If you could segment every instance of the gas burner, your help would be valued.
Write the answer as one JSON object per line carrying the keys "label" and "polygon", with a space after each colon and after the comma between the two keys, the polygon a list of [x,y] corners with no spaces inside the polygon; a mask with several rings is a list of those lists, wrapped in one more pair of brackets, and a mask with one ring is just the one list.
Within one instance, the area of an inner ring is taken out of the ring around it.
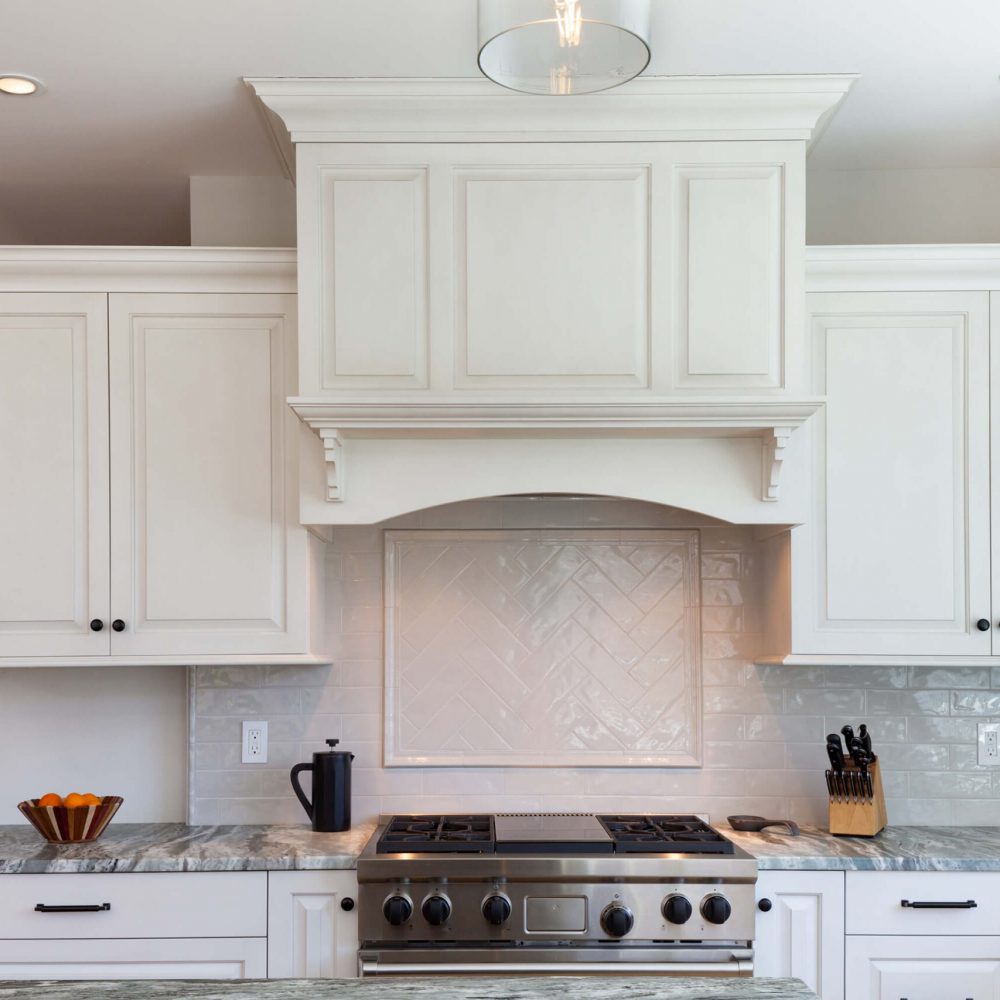
{"label": "gas burner", "polygon": [[733,844],[696,816],[652,815],[644,816],[625,815],[621,816],[597,816],[598,820],[613,839],[616,853],[636,853],[641,852],[723,854],[732,854],[735,850]]}
{"label": "gas burner", "polygon": [[494,848],[493,821],[490,815],[473,815],[463,816],[449,815],[445,816],[394,816],[378,841],[376,851],[381,854],[402,853],[449,852],[492,853]]}

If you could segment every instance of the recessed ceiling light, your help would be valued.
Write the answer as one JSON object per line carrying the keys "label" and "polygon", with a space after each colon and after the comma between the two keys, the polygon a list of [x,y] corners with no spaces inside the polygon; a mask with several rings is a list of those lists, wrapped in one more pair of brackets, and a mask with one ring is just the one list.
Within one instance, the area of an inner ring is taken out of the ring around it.
{"label": "recessed ceiling light", "polygon": [[16,96],[27,96],[37,93],[41,88],[41,82],[36,79],[18,74],[0,74],[0,93]]}

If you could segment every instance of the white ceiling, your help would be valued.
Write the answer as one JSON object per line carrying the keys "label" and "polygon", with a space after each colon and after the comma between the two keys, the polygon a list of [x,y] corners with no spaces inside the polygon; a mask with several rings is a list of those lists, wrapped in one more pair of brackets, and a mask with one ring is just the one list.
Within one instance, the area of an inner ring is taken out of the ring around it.
{"label": "white ceiling", "polygon": [[[0,98],[0,238],[26,242],[181,243],[187,242],[187,178],[194,174],[278,175],[281,169],[242,76],[475,76],[476,0],[99,0],[90,4],[74,0],[3,0],[0,71],[19,71],[43,78],[48,90],[36,99]],[[860,72],[863,76],[812,154],[812,170],[909,167],[1000,166],[1000,2],[988,0],[654,0],[652,74]]]}

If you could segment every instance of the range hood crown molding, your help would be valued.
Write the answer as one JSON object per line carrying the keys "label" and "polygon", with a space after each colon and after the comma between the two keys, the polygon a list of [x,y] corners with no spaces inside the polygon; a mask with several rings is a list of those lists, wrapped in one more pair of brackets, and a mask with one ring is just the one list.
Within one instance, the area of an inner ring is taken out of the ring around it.
{"label": "range hood crown molding", "polygon": [[434,141],[656,141],[693,139],[783,139],[815,142],[857,78],[856,74],[641,77],[612,91],[567,98],[517,95],[483,78],[248,78],[244,80],[271,113],[267,120],[280,147],[288,147],[288,137],[279,133],[276,118],[283,122],[293,142]]}

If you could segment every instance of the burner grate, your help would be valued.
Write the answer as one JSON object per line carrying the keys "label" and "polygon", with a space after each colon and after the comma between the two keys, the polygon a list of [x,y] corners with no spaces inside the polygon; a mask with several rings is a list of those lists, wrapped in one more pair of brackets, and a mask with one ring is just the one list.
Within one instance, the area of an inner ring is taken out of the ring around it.
{"label": "burner grate", "polygon": [[394,816],[377,843],[376,853],[422,853],[435,852],[494,853],[494,834],[492,817],[488,815],[448,815],[437,816],[416,815],[412,816]]}
{"label": "burner grate", "polygon": [[614,841],[616,853],[638,853],[642,852],[677,853],[733,854],[735,845],[696,816],[674,815],[603,815],[596,817]]}

